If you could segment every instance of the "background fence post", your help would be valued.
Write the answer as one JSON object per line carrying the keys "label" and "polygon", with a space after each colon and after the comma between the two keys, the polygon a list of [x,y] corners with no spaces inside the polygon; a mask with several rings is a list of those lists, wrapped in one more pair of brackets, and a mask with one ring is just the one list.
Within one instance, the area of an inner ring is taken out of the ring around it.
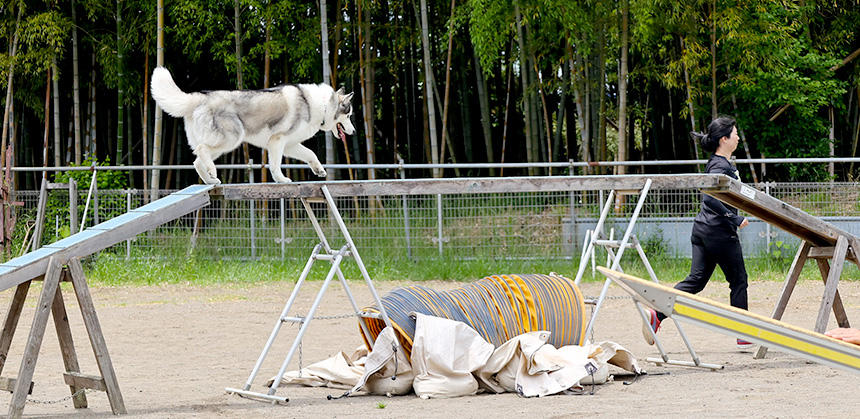
{"label": "background fence post", "polygon": [[99,212],[99,203],[98,199],[99,193],[97,181],[98,181],[97,169],[95,165],[93,165],[94,174],[93,181],[94,182],[93,189],[93,225],[96,225],[100,223]]}
{"label": "background fence post", "polygon": [[280,198],[280,209],[279,213],[280,225],[280,241],[279,239],[280,247],[280,252],[282,262],[285,258],[285,203],[286,205],[285,198]]}
{"label": "background fence post", "polygon": [[[256,236],[255,213],[255,200],[251,199],[249,203],[250,217],[251,249],[251,259],[256,259]],[[254,172],[253,167],[254,159],[249,159],[248,169],[249,181],[252,185],[254,182]]]}
{"label": "background fence post", "polygon": [[[126,189],[127,212],[129,212],[132,210],[132,206],[131,189]],[[131,239],[127,239],[126,242],[126,260],[130,260],[131,248]]]}
{"label": "background fence post", "polygon": [[[412,257],[410,235],[410,228],[407,199],[406,195],[402,195],[402,203],[404,222],[405,239],[406,243],[407,252],[407,256],[410,260]],[[403,166],[404,162],[402,158],[399,159],[400,168],[398,169],[400,173],[400,179],[405,180],[406,178],[405,168]]]}
{"label": "background fence post", "polygon": [[441,193],[436,195],[437,209],[437,233],[438,249],[438,253],[440,257],[443,255],[443,225],[442,202],[442,197]]}
{"label": "background fence post", "polygon": [[70,234],[76,234],[78,231],[78,207],[77,202],[78,198],[77,183],[74,179],[70,177],[69,180],[69,201],[70,223]]}

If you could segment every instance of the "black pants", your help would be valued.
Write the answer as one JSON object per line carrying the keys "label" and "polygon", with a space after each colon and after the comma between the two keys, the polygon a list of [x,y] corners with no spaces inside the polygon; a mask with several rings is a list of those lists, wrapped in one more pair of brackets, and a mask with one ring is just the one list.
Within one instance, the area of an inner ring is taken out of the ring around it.
{"label": "black pants", "polygon": [[[730,288],[730,306],[746,310],[748,306],[747,292],[748,284],[741,246],[737,236],[729,237],[703,237],[695,233],[691,236],[692,250],[692,264],[690,274],[682,281],[675,285],[675,289],[694,294],[702,291],[711,277],[715,267],[719,265],[726,278]],[[666,317],[663,313],[657,313],[661,321]]]}

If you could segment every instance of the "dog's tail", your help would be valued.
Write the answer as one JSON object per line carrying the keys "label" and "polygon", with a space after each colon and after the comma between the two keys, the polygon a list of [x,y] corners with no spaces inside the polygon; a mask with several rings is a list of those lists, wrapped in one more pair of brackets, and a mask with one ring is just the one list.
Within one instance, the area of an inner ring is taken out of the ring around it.
{"label": "dog's tail", "polygon": [[184,117],[190,115],[199,103],[202,98],[200,94],[189,94],[182,91],[175,83],[169,71],[163,67],[156,67],[153,73],[151,82],[152,96],[158,105],[165,111],[172,116],[177,117]]}

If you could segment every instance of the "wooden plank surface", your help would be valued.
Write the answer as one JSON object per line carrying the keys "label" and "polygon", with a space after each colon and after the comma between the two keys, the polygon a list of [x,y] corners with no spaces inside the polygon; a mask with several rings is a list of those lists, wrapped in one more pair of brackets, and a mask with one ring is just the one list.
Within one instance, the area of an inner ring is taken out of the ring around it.
{"label": "wooden plank surface", "polygon": [[83,257],[112,246],[167,222],[183,216],[209,204],[209,191],[212,185],[193,185],[159,200],[99,224],[35,251],[10,260],[0,265],[0,291],[45,274],[49,257],[62,255],[64,260],[73,257]]}
{"label": "wooden plank surface", "polygon": [[726,187],[716,188],[702,188],[703,192],[758,218],[770,224],[778,227],[816,246],[835,246],[837,240],[840,235],[844,236],[853,242],[860,242],[857,237],[819,218],[805,212],[765,193],[728,177]]}
{"label": "wooden plank surface", "polygon": [[309,198],[322,197],[321,186],[326,186],[333,197],[356,196],[415,195],[524,192],[578,191],[608,190],[625,191],[640,191],[648,178],[652,180],[651,189],[701,189],[720,190],[726,188],[731,178],[725,175],[707,174],[681,174],[679,175],[633,175],[524,177],[459,179],[455,178],[424,179],[299,182],[281,184],[273,183],[251,184],[230,184],[218,186],[212,190],[212,195],[222,195],[227,199],[256,199]]}

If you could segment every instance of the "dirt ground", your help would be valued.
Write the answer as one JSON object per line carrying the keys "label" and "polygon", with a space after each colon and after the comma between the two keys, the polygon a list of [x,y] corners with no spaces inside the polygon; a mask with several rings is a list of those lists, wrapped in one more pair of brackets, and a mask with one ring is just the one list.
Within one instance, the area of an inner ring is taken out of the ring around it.
{"label": "dirt ground", "polygon": [[[243,386],[293,286],[292,281],[247,285],[94,287],[91,291],[130,417],[487,417],[634,416],[687,417],[695,416],[816,417],[847,417],[860,412],[860,375],[831,368],[772,350],[764,360],[753,360],[753,351],[737,351],[733,338],[689,324],[684,328],[703,362],[725,364],[725,369],[717,371],[672,366],[659,367],[644,360],[658,352],[645,344],[640,333],[640,322],[630,299],[610,299],[602,306],[595,330],[595,340],[612,340],[633,351],[649,374],[626,386],[627,376],[597,387],[594,395],[563,395],[528,399],[512,394],[475,396],[440,400],[423,400],[411,395],[390,398],[364,395],[329,401],[325,396],[342,394],[343,389],[287,387],[277,393],[291,398],[286,405],[271,405],[226,394],[223,388]],[[89,408],[75,411],[69,399],[51,404],[36,403],[61,399],[70,393],[62,381],[63,366],[53,325],[50,321],[36,367],[34,389],[24,415],[40,417],[110,416],[110,406],[104,392],[87,392]],[[340,350],[349,353],[362,342],[354,319],[318,320],[311,323],[303,345],[303,365],[327,358]],[[822,282],[805,281],[797,286],[784,319],[788,322],[808,329],[813,325],[823,290]],[[66,289],[66,300],[82,373],[99,374],[74,297]],[[284,327],[271,354],[252,388],[264,392],[264,381],[276,374],[299,327]],[[15,377],[33,314],[37,287],[31,291],[3,376]],[[769,316],[781,289],[781,282],[751,282],[750,287],[750,310]],[[349,313],[349,303],[341,285],[335,282],[326,292],[319,315],[336,315]],[[860,281],[843,281],[839,287],[849,318],[860,323]],[[659,335],[673,359],[690,360],[673,322],[666,322]],[[321,283],[315,282],[303,287],[298,302],[300,313],[308,309]],[[728,288],[725,283],[712,283],[701,295],[720,301],[728,301]],[[369,304],[372,299],[363,281],[350,283],[359,305]],[[583,284],[584,295],[598,295],[602,282]],[[423,283],[435,289],[450,289],[462,284],[452,282]],[[381,294],[403,283],[379,282],[375,285]],[[13,291],[7,290],[0,299],[4,314]],[[0,411],[7,409],[11,394],[1,393]],[[623,290],[613,285],[609,295],[624,296]]]}

